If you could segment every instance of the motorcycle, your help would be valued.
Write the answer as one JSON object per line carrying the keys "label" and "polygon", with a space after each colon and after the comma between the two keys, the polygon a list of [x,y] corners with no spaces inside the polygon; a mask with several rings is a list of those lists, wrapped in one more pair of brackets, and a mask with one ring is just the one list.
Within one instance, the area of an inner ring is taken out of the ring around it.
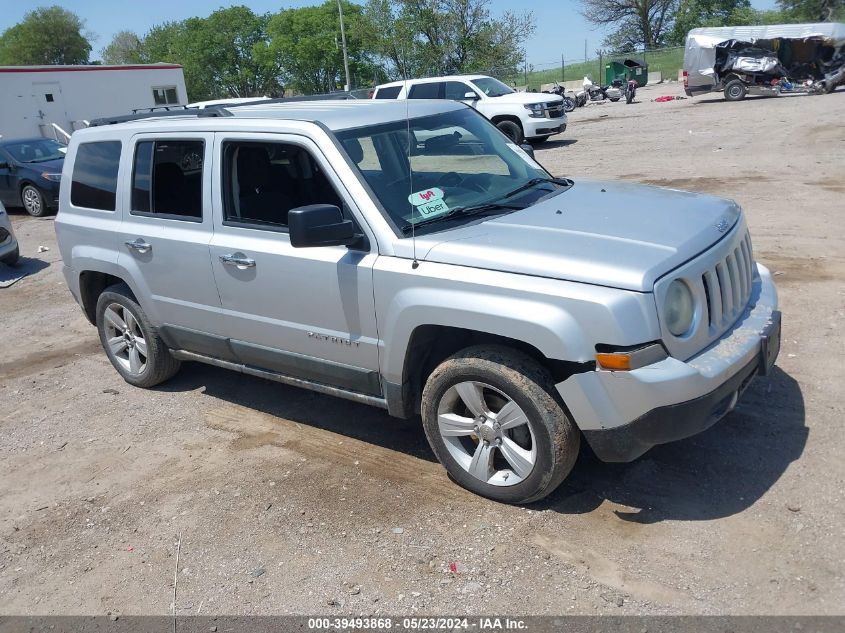
{"label": "motorcycle", "polygon": [[595,84],[586,76],[583,83],[585,96],[591,101],[602,101],[607,99],[613,102],[619,101],[623,97],[623,92],[620,86],[616,85],[617,79],[610,85],[603,87]]}
{"label": "motorcycle", "polygon": [[626,104],[632,103],[635,97],[636,91],[637,86],[638,88],[638,82],[632,79],[628,81],[626,85],[625,92]]}
{"label": "motorcycle", "polygon": [[555,81],[554,86],[551,90],[543,91],[548,94],[555,94],[562,97],[563,101],[564,109],[566,113],[572,112],[576,106],[576,99],[573,97],[568,95],[565,88]]}

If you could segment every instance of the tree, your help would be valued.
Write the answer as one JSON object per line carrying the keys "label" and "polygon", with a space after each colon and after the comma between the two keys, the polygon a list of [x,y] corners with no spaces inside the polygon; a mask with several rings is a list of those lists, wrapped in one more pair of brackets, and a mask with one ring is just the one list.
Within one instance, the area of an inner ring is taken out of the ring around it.
{"label": "tree", "polygon": [[655,48],[664,43],[678,0],[584,0],[582,13],[587,20],[597,26],[606,27],[616,27],[616,31],[608,38],[608,43],[623,41],[629,41],[637,47]]}
{"label": "tree", "polygon": [[83,35],[84,23],[77,15],[58,6],[39,8],[27,13],[21,22],[6,30],[0,37],[0,65],[42,65],[65,64],[87,64],[92,47],[87,37]]}
{"label": "tree", "polygon": [[506,12],[499,18],[493,18],[489,10],[490,0],[370,0],[365,11],[368,32],[373,35],[377,53],[391,76],[437,75],[477,71],[511,74],[525,61],[521,43],[533,34],[536,26],[531,12],[519,13]]}
{"label": "tree", "polygon": [[192,18],[179,22],[169,22],[153,27],[144,37],[141,48],[141,61],[148,63],[163,62],[179,63],[183,66],[187,90],[192,100],[204,100],[227,97],[247,97],[273,95],[280,93],[280,69],[277,61],[266,54],[267,42],[266,28],[270,16],[255,14],[246,6],[235,6],[214,12],[206,18]]}
{"label": "tree", "polygon": [[783,13],[788,17],[789,21],[800,22],[837,21],[845,19],[845,0],[777,0],[777,4]]}
{"label": "tree", "polygon": [[[267,29],[269,42],[265,50],[260,50],[260,59],[270,60],[284,70],[283,75],[291,86],[304,93],[309,94],[333,91],[345,83],[338,8],[335,0],[327,0],[322,5],[284,10],[270,17]],[[371,51],[366,42],[375,35],[364,31],[361,25],[363,10],[361,6],[342,0],[344,17],[347,33],[347,45],[350,71],[354,83],[365,85],[372,82],[374,75],[374,68],[370,59]]]}
{"label": "tree", "polygon": [[113,65],[134,64],[141,63],[143,58],[142,41],[136,34],[130,31],[120,31],[113,38],[109,45],[102,49],[101,53],[102,59],[105,64]]}

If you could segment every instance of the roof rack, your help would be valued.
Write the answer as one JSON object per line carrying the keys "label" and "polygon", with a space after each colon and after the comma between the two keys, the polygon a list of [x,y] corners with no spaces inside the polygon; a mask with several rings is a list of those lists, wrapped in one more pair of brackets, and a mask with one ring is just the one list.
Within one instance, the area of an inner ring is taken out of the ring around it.
{"label": "roof rack", "polygon": [[227,109],[220,106],[213,106],[203,109],[186,108],[179,110],[151,111],[105,117],[92,120],[89,127],[95,127],[107,125],[111,125],[145,119],[173,117],[188,117],[209,118],[234,116]]}
{"label": "roof rack", "polygon": [[[313,101],[336,100],[357,100],[358,98],[347,92],[342,92],[337,92],[312,95],[299,95],[295,96],[265,99],[260,99],[232,104],[226,104],[225,108],[257,105],[262,105]],[[218,107],[213,105],[208,107]]]}

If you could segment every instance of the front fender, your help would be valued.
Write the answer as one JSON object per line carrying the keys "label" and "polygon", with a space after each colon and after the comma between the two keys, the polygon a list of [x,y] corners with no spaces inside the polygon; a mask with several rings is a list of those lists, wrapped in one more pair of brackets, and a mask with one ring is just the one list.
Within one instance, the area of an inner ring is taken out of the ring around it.
{"label": "front fender", "polygon": [[397,384],[402,382],[405,357],[413,331],[421,325],[440,325],[499,335],[531,345],[549,359],[573,362],[588,362],[594,360],[596,343],[630,345],[660,338],[652,295],[578,283],[464,267],[424,262],[414,271],[405,259],[380,257],[374,269],[374,279],[382,374],[387,381]]}

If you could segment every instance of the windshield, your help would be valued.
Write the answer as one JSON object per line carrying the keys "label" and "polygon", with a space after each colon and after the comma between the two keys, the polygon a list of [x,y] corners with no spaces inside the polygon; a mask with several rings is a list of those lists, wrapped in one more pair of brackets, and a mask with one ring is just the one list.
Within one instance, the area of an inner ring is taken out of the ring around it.
{"label": "windshield", "polygon": [[483,93],[489,97],[497,97],[513,93],[515,91],[497,79],[487,77],[473,80],[472,83],[478,87]]}
{"label": "windshield", "polygon": [[425,223],[427,230],[441,230],[480,213],[506,213],[529,206],[541,198],[563,190],[561,184],[551,181],[549,174],[520,148],[513,144],[481,115],[468,108],[433,115],[337,132],[337,137],[395,226],[406,234],[409,226]]}
{"label": "windshield", "polygon": [[64,158],[66,146],[51,139],[35,139],[30,141],[11,143],[4,146],[4,148],[16,161],[24,163],[35,163]]}

